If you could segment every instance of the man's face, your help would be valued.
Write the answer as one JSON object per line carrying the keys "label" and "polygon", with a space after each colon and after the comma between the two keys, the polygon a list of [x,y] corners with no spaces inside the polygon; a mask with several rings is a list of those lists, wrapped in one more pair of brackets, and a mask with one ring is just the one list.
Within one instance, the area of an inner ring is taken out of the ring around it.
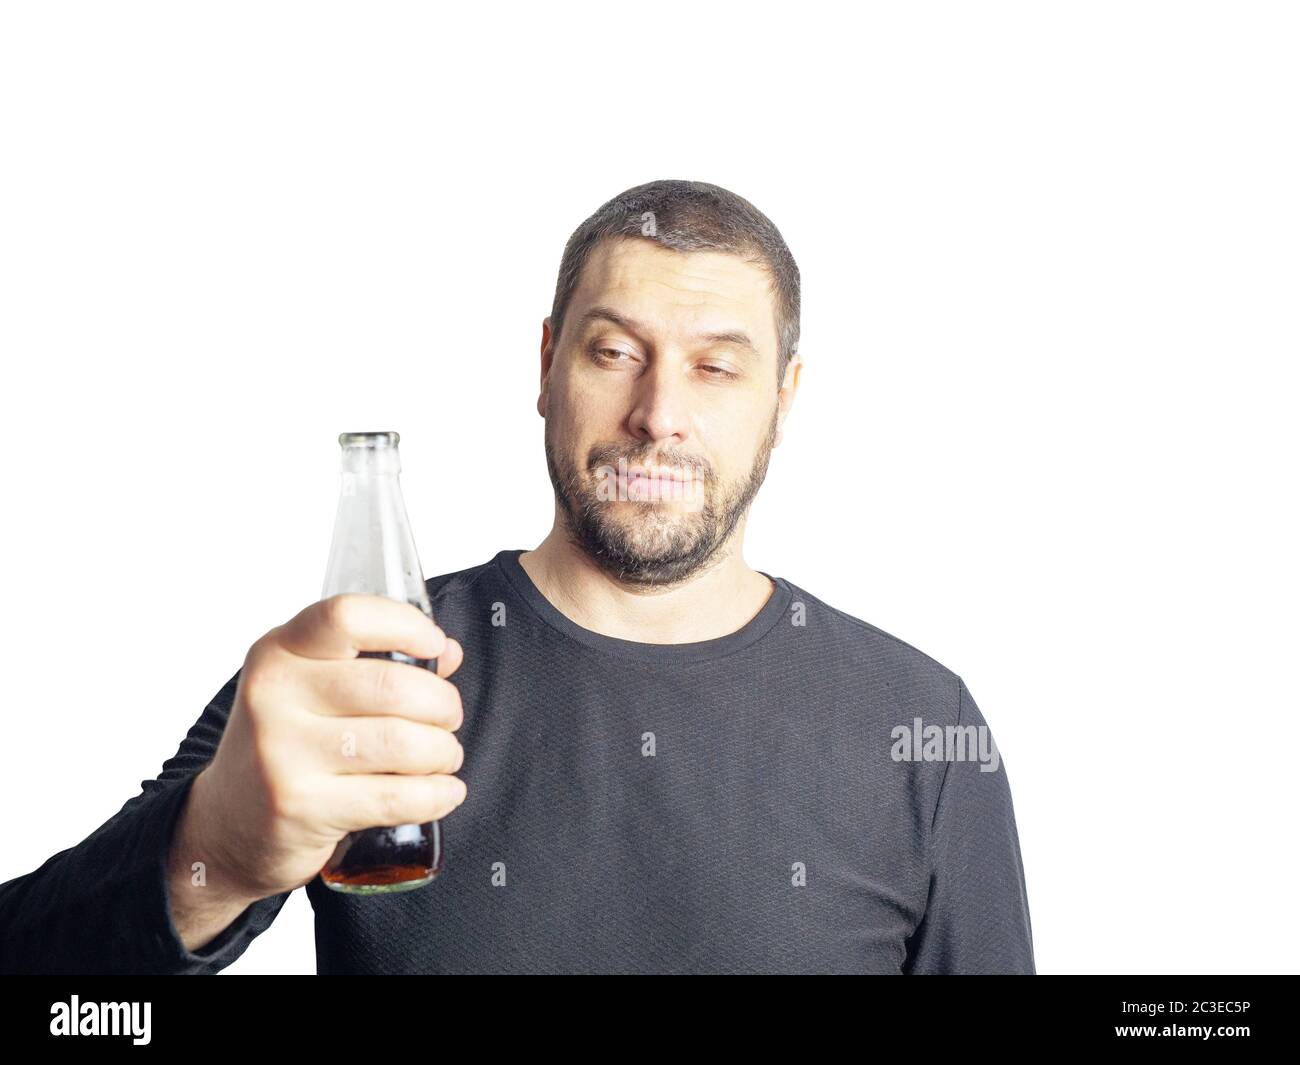
{"label": "man's face", "polygon": [[742,520],[763,479],[797,380],[797,356],[777,393],[777,338],[773,295],[766,269],[734,255],[709,252],[678,254],[648,239],[605,241],[592,251],[567,310],[560,337],[551,337],[549,317],[544,324],[539,412],[546,418],[545,445],[549,471],[572,541],[607,572],[626,582],[666,586],[686,579],[714,558]]}

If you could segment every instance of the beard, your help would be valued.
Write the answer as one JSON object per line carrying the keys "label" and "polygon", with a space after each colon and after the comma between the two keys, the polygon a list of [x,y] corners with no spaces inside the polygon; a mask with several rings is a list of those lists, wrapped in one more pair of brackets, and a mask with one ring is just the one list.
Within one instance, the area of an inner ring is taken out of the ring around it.
{"label": "beard", "polygon": [[544,437],[547,465],[569,542],[612,578],[625,585],[668,587],[685,581],[706,567],[727,541],[764,481],[776,435],[778,419],[776,410],[748,474],[732,484],[719,484],[712,471],[688,456],[660,454],[653,463],[690,471],[703,500],[696,510],[672,502],[612,501],[593,479],[597,471],[625,460],[628,468],[646,461],[654,445],[623,450],[613,445],[598,445],[589,453],[587,469],[582,470],[554,444],[551,419],[547,419]]}

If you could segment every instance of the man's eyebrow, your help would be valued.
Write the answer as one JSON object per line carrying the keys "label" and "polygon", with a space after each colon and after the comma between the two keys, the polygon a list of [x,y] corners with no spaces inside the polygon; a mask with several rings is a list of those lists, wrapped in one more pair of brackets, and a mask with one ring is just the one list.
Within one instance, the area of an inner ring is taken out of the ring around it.
{"label": "man's eyebrow", "polygon": [[[579,324],[583,326],[595,321],[607,321],[631,333],[642,335],[646,333],[644,326],[608,307],[595,305],[582,315]],[[716,344],[727,344],[746,349],[754,356],[758,357],[758,351],[750,337],[742,331],[725,331],[697,334],[695,339]]]}

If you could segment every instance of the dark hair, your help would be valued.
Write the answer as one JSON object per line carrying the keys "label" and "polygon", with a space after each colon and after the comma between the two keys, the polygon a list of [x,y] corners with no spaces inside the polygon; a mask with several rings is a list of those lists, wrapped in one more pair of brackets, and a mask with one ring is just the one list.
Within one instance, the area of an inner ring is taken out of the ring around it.
{"label": "dark hair", "polygon": [[564,316],[585,264],[593,249],[602,241],[611,238],[650,239],[678,252],[715,251],[740,255],[748,261],[767,267],[775,303],[778,342],[777,379],[779,386],[799,341],[800,283],[798,267],[777,227],[761,212],[741,196],[703,181],[659,180],[633,187],[606,202],[571,234],[562,256],[551,316],[551,336],[557,339],[561,333]]}

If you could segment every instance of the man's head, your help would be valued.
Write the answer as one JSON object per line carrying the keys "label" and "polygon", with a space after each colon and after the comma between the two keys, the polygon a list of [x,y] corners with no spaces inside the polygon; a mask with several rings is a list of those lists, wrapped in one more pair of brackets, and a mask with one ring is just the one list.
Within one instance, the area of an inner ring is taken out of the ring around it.
{"label": "man's head", "polygon": [[[552,312],[543,324],[540,413],[546,418],[546,460],[568,536],[595,562],[622,582],[666,586],[686,579],[711,561],[737,530],[765,476],[768,460],[798,383],[799,277],[795,263],[777,228],[749,202],[712,184],[684,181],[657,181],[628,190],[605,204],[570,237],[562,260]],[[688,483],[671,491],[663,481],[625,479],[640,466],[685,477]]]}

